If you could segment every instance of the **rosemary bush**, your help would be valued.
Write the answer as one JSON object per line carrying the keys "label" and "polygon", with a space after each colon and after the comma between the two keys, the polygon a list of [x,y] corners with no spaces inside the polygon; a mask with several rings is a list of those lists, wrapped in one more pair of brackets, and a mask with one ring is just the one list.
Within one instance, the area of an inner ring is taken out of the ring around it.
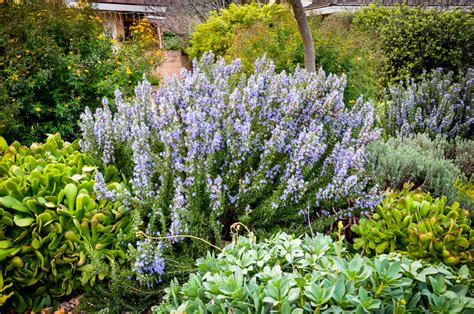
{"label": "rosemary bush", "polygon": [[427,133],[432,139],[441,133],[451,139],[457,136],[473,139],[474,134],[474,111],[473,98],[474,90],[473,86],[474,74],[474,69],[469,69],[466,75],[461,77],[457,83],[453,78],[453,73],[443,73],[443,69],[435,69],[430,74],[424,73],[421,77],[421,82],[417,83],[411,80],[399,85],[391,87],[387,96],[385,112],[385,130],[390,135],[400,135],[404,136],[415,133]]}
{"label": "rosemary bush", "polygon": [[368,180],[364,172],[366,145],[376,139],[380,132],[374,128],[374,109],[372,104],[359,100],[349,109],[342,102],[346,79],[323,73],[310,74],[298,68],[294,74],[276,73],[273,64],[264,58],[255,63],[255,72],[249,77],[242,75],[239,60],[227,65],[222,58],[215,63],[213,54],[206,54],[198,64],[195,60],[193,72],[184,72],[182,79],[169,79],[152,98],[149,84],[145,81],[136,88],[136,99],[126,103],[117,91],[115,103],[117,111],[112,113],[104,100],[104,106],[93,113],[88,109],[82,116],[82,148],[105,164],[116,164],[131,184],[130,194],[108,190],[96,179],[96,188],[109,197],[128,199],[132,205],[141,211],[142,220],[137,219],[137,226],[146,226],[146,233],[170,238],[154,246],[147,238],[138,244],[134,255],[138,257],[135,269],[141,282],[152,275],[154,284],[160,280],[159,275],[164,272],[162,252],[180,245],[181,234],[189,233],[219,244],[224,231],[234,222],[239,220],[253,227],[272,227],[300,223],[304,219],[314,220],[319,215],[329,216],[330,211],[342,215],[362,209],[373,208],[381,200],[376,188],[367,188]]}

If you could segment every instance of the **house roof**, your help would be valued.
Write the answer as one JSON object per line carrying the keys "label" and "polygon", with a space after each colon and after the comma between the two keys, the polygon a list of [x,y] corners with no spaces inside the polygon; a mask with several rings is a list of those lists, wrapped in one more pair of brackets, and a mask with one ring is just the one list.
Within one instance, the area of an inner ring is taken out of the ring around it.
{"label": "house roof", "polygon": [[321,15],[347,11],[354,11],[368,4],[377,4],[383,6],[392,6],[396,4],[403,3],[412,6],[441,7],[457,7],[474,8],[474,0],[410,0],[406,1],[394,0],[313,0],[311,4],[305,7],[305,10],[308,16],[317,15]]}
{"label": "house roof", "polygon": [[139,5],[158,6],[168,6],[172,4],[173,4],[173,0],[96,0],[92,2],[99,3],[111,3],[116,4],[135,5]]}
{"label": "house roof", "polygon": [[[100,11],[118,12],[125,13],[140,13],[156,15],[164,15],[166,12],[166,7],[172,3],[172,0],[92,0],[90,3],[92,7]],[[79,0],[69,0],[69,5],[73,6],[77,5]]]}

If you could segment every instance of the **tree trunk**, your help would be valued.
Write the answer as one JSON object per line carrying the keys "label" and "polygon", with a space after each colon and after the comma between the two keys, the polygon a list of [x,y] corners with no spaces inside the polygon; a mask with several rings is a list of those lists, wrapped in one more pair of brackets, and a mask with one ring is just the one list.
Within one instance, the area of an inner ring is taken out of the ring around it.
{"label": "tree trunk", "polygon": [[314,46],[312,37],[309,25],[301,0],[290,0],[291,5],[297,22],[300,34],[302,38],[304,49],[304,55],[305,69],[309,72],[316,72],[315,59]]}

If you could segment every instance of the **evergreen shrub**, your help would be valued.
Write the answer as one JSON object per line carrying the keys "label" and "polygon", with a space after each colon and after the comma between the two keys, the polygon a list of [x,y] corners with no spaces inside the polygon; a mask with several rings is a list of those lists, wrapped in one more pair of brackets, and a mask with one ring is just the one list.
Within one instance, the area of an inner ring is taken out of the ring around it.
{"label": "evergreen shrub", "polygon": [[384,116],[382,120],[387,134],[405,136],[415,133],[426,133],[433,139],[439,135],[443,135],[450,139],[457,137],[462,137],[468,139],[474,139],[474,69],[470,68],[466,74],[461,76],[458,82],[454,80],[452,72],[446,73],[441,69],[435,69],[430,74],[425,73],[421,75],[419,83],[410,80],[404,83],[395,85],[390,88],[386,97]]}
{"label": "evergreen shrub", "polygon": [[[321,72],[310,74],[303,70],[297,70],[294,74],[276,73],[273,63],[263,59],[256,61],[254,74],[247,78],[237,60],[227,65],[222,58],[215,62],[212,54],[203,55],[201,63],[195,62],[193,72],[185,72],[181,79],[170,79],[151,97],[149,84],[145,82],[136,88],[136,98],[131,102],[124,101],[120,93],[116,94],[116,112],[110,109],[107,102],[93,114],[88,108],[82,116],[82,134],[81,147],[105,165],[115,164],[131,184],[130,197],[143,218],[136,225],[150,235],[171,238],[156,245],[145,237],[136,247],[138,257],[135,269],[140,281],[158,283],[164,271],[164,258],[159,255],[180,247],[182,233],[191,233],[218,244],[235,221],[242,221],[253,227],[270,229],[316,219],[320,216],[343,215],[374,207],[380,200],[378,190],[369,188],[365,172],[365,147],[379,136],[379,130],[374,128],[374,109],[371,103],[364,103],[360,98],[350,110],[343,102],[344,79]],[[186,252],[196,254],[200,251],[188,248]]]}
{"label": "evergreen shrub", "polygon": [[409,6],[405,4],[389,7],[371,5],[355,13],[355,22],[361,30],[375,33],[380,40],[384,58],[384,62],[382,78],[385,84],[397,83],[401,80],[407,80],[411,78],[418,80],[424,71],[429,71],[439,68],[454,72],[455,75],[466,71],[468,67],[473,67],[474,61],[474,20],[472,12],[461,9],[440,9]]}
{"label": "evergreen shrub", "polygon": [[0,5],[0,134],[9,142],[17,140],[27,145],[35,141],[42,141],[46,135],[60,132],[65,139],[74,140],[78,131],[77,122],[86,105],[96,108],[103,95],[113,95],[114,88],[120,87],[129,95],[138,81],[142,79],[144,73],[150,74],[150,70],[155,67],[160,60],[160,54],[156,49],[156,44],[150,25],[144,21],[132,27],[132,38],[119,43],[105,32],[101,20],[93,9],[87,8],[70,8],[62,1],[8,1]]}
{"label": "evergreen shrub", "polygon": [[366,164],[369,172],[374,182],[384,189],[391,187],[391,188],[402,189],[405,182],[410,182],[414,183],[415,187],[420,187],[431,194],[436,197],[447,196],[449,201],[459,200],[458,190],[454,185],[456,180],[465,178],[465,176],[453,160],[446,159],[445,154],[445,148],[452,145],[444,140],[432,141],[425,135],[420,134],[407,137],[399,138],[390,138],[386,141],[380,140],[370,145],[368,149],[368,160]]}

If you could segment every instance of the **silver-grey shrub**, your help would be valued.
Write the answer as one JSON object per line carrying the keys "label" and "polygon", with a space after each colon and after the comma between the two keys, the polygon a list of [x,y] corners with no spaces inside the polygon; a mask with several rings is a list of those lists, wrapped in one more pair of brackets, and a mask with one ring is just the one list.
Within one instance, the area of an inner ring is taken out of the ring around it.
{"label": "silver-grey shrub", "polygon": [[[379,140],[368,146],[368,160],[366,164],[373,180],[383,188],[391,187],[401,189],[404,183],[409,181],[429,192],[437,197],[445,195],[451,200],[457,199],[457,189],[453,187],[453,183],[458,179],[464,178],[464,175],[457,165],[455,160],[447,160],[446,155],[449,148],[457,147],[440,137],[436,140],[430,140],[425,134],[418,134],[405,137],[391,138],[387,141]],[[466,158],[466,156],[460,154],[459,159]],[[460,143],[469,143],[461,140]]]}

